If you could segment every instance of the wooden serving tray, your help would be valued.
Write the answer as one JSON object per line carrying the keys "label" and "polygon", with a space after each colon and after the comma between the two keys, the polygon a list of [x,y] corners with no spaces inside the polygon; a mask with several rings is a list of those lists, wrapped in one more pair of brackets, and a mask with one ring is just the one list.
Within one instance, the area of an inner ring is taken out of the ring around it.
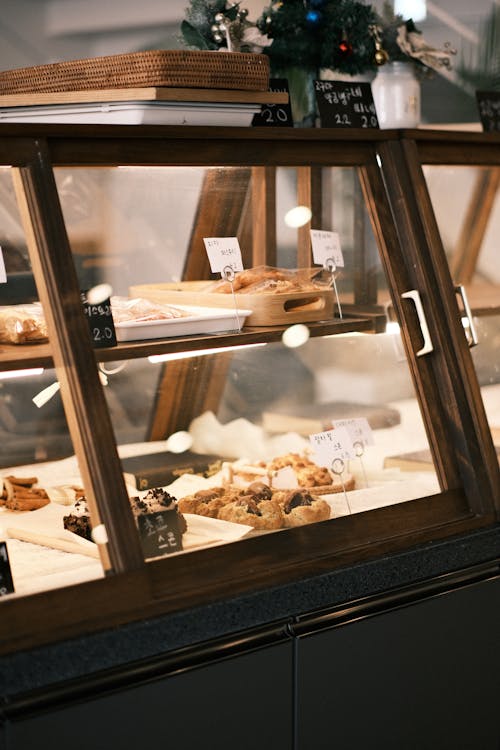
{"label": "wooden serving tray", "polygon": [[230,308],[234,307],[235,302],[238,307],[253,310],[246,320],[246,326],[262,326],[283,325],[333,319],[334,312],[334,297],[332,289],[317,289],[303,292],[247,294],[226,294],[203,291],[212,282],[202,281],[192,281],[190,282],[145,284],[131,286],[128,293],[132,297],[141,297],[157,303]]}

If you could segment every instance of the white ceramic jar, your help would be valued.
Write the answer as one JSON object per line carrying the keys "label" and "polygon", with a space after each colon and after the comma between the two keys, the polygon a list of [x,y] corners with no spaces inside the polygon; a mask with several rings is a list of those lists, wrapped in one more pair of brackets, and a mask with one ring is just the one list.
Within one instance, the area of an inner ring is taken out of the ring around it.
{"label": "white ceramic jar", "polygon": [[420,83],[416,77],[413,64],[394,61],[380,67],[372,84],[372,92],[380,128],[386,129],[391,128],[410,128],[417,127],[420,122]]}

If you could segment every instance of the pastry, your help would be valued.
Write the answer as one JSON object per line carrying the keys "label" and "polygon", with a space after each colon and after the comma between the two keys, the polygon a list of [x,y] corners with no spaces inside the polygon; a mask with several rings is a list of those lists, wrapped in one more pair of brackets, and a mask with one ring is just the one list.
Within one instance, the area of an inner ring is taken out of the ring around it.
{"label": "pastry", "polygon": [[182,535],[187,531],[187,524],[183,515],[180,511],[179,505],[177,499],[161,488],[152,488],[142,498],[136,497],[130,498],[130,502],[135,518],[139,516],[169,510],[174,510],[178,512],[179,530]]}
{"label": "pastry", "polygon": [[228,488],[220,487],[216,487],[208,489],[200,490],[193,494],[179,499],[178,506],[180,511],[186,513],[190,513],[213,518],[218,518],[219,510],[227,503],[235,499],[237,493]]}
{"label": "pastry", "polygon": [[48,337],[47,327],[45,322],[42,308],[39,302],[25,305],[12,305],[4,307],[0,307],[0,341],[3,343],[20,344],[29,343],[36,343],[46,341]]}
{"label": "pastry", "polygon": [[290,491],[279,491],[274,493],[274,497],[282,510],[284,522],[284,526],[288,528],[323,521],[330,518],[330,506],[326,501],[311,494],[306,490],[294,490]]}
{"label": "pastry", "polygon": [[74,533],[92,542],[92,529],[90,520],[90,516],[86,501],[84,496],[80,496],[76,501],[74,505],[74,509],[72,513],[68,514],[63,517],[63,525],[65,529]]}
{"label": "pastry", "polygon": [[260,530],[276,530],[282,528],[283,524],[283,518],[282,513],[278,504],[274,499],[257,501],[249,495],[242,494],[235,500],[223,506],[219,511],[218,519],[248,525]]}
{"label": "pastry", "polygon": [[239,491],[236,499],[224,505],[219,511],[218,519],[246,524],[258,529],[267,530],[275,530],[283,527],[282,512],[273,497],[273,493],[270,487],[264,483],[258,481],[252,483],[246,488]]}
{"label": "pastry", "polygon": [[315,493],[334,493],[354,489],[355,483],[353,475],[345,471],[340,477],[324,466],[319,466],[306,456],[295,453],[289,453],[274,458],[268,462],[260,461],[254,466],[250,465],[233,467],[234,480],[250,481],[257,475],[267,476],[272,486],[274,474],[282,469],[288,467],[292,468],[295,474],[299,488],[307,488],[314,489]]}

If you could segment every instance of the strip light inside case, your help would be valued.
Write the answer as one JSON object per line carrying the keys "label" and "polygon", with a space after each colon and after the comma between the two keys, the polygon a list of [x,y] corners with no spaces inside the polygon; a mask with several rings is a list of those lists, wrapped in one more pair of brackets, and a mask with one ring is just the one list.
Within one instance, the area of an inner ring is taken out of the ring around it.
{"label": "strip light inside case", "polygon": [[215,348],[184,352],[171,353],[159,355],[152,355],[147,358],[153,364],[176,360],[213,354],[231,351],[263,347],[267,345],[267,343],[257,343],[253,344],[239,345],[227,347]]}
{"label": "strip light inside case", "polygon": [[0,372],[0,380],[24,377],[36,376],[40,375],[44,372],[44,368],[32,368],[30,369],[16,370]]}

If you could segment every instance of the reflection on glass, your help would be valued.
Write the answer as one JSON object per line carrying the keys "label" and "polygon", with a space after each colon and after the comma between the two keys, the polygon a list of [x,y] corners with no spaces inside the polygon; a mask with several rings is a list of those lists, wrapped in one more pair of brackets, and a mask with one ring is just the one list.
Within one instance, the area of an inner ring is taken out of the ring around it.
{"label": "reflection on glass", "polygon": [[500,203],[499,199],[500,169],[496,167],[454,166],[424,166],[424,173],[453,280],[457,284],[464,285],[473,315],[473,324],[477,333],[478,345],[473,347],[471,351],[481,389],[489,424],[496,442],[500,441],[500,416],[497,402],[500,398],[500,376],[498,360],[498,348],[500,344],[500,267],[498,261],[498,229],[500,222]]}
{"label": "reflection on glass", "polygon": [[[205,350],[190,352],[189,340],[183,347],[171,346],[177,329],[162,334],[168,340],[140,358],[102,362],[98,365],[133,513],[146,559],[243,539],[249,535],[332,519],[439,493],[425,430],[398,332],[383,334],[347,333],[321,337],[320,320],[336,330],[338,304],[307,319],[300,299],[293,299],[293,285],[288,285],[293,316],[278,322],[267,313],[258,326],[287,328],[283,340],[238,347],[238,332],[231,328],[227,345],[216,351],[206,312],[192,316],[202,326],[188,335],[209,334]],[[356,168],[136,168],[56,169],[56,179],[80,288],[100,298],[104,292],[127,297],[137,285],[147,294],[159,284],[168,285],[161,300],[172,307],[204,303],[191,294],[219,280],[210,272],[203,237],[238,237],[247,276],[267,285],[261,266],[276,266],[283,278],[273,277],[270,287],[276,297],[275,282],[290,284],[290,269],[307,269],[294,277],[310,282],[311,253],[310,228],[338,233],[342,254],[335,285],[341,302],[382,314],[387,286]],[[1,458],[4,475],[29,472],[45,490],[85,494],[53,370],[32,377],[0,379],[0,434],[7,448]],[[86,519],[85,507],[72,497],[69,506],[62,505],[61,494],[50,504],[60,533],[63,516],[74,516],[71,534],[79,536]],[[102,572],[98,561],[74,554],[65,574],[81,581]],[[24,237],[15,217],[5,231],[25,257]],[[285,217],[298,206],[305,206],[310,220],[286,224]],[[31,581],[35,591],[47,586],[42,575]],[[8,175],[0,174],[6,183],[5,206],[11,197]],[[134,346],[134,335],[124,345]]]}
{"label": "reflection on glass", "polygon": [[2,446],[0,457],[0,539],[6,541],[15,595],[25,595],[101,577],[103,572],[97,545],[93,541],[73,532],[91,528],[85,521],[87,514],[85,492],[67,425],[55,370],[32,369],[23,371],[23,377],[12,377],[12,371],[2,371],[0,381],[0,439]]}

